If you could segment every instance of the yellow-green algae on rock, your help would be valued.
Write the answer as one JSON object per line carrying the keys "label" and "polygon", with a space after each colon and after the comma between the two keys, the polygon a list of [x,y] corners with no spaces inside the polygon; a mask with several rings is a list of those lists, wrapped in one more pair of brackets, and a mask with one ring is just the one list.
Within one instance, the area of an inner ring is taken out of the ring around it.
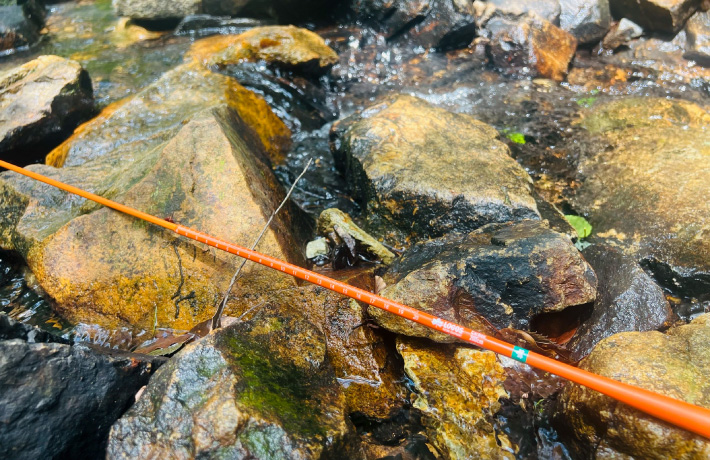
{"label": "yellow-green algae on rock", "polygon": [[500,409],[499,398],[508,396],[502,385],[507,375],[493,352],[476,350],[471,348],[459,347],[442,348],[429,342],[400,338],[397,343],[397,348],[404,361],[405,371],[413,381],[417,392],[413,406],[423,412],[422,420],[430,441],[437,449],[442,458],[449,460],[486,459],[515,459],[514,450],[506,435],[495,430],[491,417]]}

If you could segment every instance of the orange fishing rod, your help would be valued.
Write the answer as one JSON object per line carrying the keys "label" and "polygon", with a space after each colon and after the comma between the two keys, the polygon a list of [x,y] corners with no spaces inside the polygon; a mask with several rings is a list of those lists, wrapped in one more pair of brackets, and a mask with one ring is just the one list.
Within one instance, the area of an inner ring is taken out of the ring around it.
{"label": "orange fishing rod", "polygon": [[331,290],[431,328],[545,371],[552,373],[595,390],[669,423],[710,439],[710,410],[589,372],[494,338],[410,307],[297,266],[222,240],[200,232],[139,211],[83,190],[0,160],[0,166],[31,178],[99,203],[105,206],[165,228],[186,237]]}

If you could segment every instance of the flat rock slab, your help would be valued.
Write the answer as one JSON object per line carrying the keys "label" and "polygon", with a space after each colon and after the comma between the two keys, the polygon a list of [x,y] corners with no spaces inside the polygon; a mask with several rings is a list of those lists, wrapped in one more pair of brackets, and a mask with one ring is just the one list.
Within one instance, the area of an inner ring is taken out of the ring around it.
{"label": "flat rock slab", "polygon": [[336,123],[331,130],[331,146],[337,167],[344,175],[357,200],[366,208],[370,226],[398,230],[402,235],[417,238],[437,237],[451,231],[466,232],[492,222],[501,222],[540,217],[531,193],[531,179],[522,167],[510,157],[508,147],[499,140],[496,130],[470,116],[451,113],[414,97],[399,95],[385,100],[359,113]]}
{"label": "flat rock slab", "polygon": [[[382,292],[383,296],[488,334],[494,334],[496,329],[511,327],[527,330],[533,317],[541,313],[561,311],[570,306],[584,304],[595,300],[597,282],[594,272],[567,237],[549,229],[541,221],[527,221],[514,224],[491,224],[465,236],[451,235],[415,245],[395,263],[384,278],[388,285]],[[403,335],[425,337],[439,341],[454,341],[454,338],[402,319],[388,312],[371,308],[370,313],[382,327]]]}
{"label": "flat rock slab", "polygon": [[623,18],[627,18],[639,24],[650,31],[674,34],[680,30],[684,25],[687,19],[697,10],[701,3],[699,0],[615,0],[610,2],[612,12],[615,17]]}
{"label": "flat rock slab", "polygon": [[[130,325],[152,328],[156,321],[159,326],[187,329],[210,316],[240,261],[233,256],[190,240],[178,239],[175,234],[7,171],[0,176],[0,247],[17,251],[24,257],[42,287],[54,301],[56,310],[74,322],[91,322],[110,327]],[[176,221],[226,240],[246,244],[254,240],[285,195],[273,174],[258,136],[237,113],[226,105],[198,113],[168,141],[156,146],[148,144],[145,150],[111,152],[76,167],[57,169],[47,166],[32,166],[33,170],[163,218],[170,217]],[[301,244],[295,236],[299,228],[296,208],[288,204],[276,217],[257,249],[276,257],[302,265]],[[235,286],[234,300],[296,285],[294,279],[264,267],[250,264],[243,269],[241,279]]]}
{"label": "flat rock slab", "polygon": [[111,428],[107,459],[160,458],[215,458],[247,459],[260,458],[289,459],[360,458],[354,430],[344,411],[344,397],[331,366],[326,357],[326,343],[318,328],[294,311],[260,315],[258,320],[238,323],[219,330],[188,346],[158,371],[137,403]]}
{"label": "flat rock slab", "polygon": [[398,339],[397,348],[404,362],[405,371],[412,380],[415,391],[413,406],[423,412],[422,420],[430,441],[436,448],[441,458],[454,459],[515,459],[514,450],[506,435],[496,430],[492,418],[500,408],[499,398],[508,396],[503,386],[506,374],[494,353],[461,347],[444,348],[440,346],[434,347],[428,342],[408,339]]}
{"label": "flat rock slab", "polygon": [[708,138],[710,114],[694,103],[650,98],[626,98],[595,106],[582,114],[581,124],[592,135],[601,139],[605,149],[582,160],[580,164],[580,187],[572,200],[573,206],[587,217],[598,236],[616,237],[648,268],[654,272],[654,277],[666,287],[690,296],[710,292],[710,201],[703,198],[710,195],[710,142]]}
{"label": "flat rock slab", "polygon": [[674,317],[673,313],[662,289],[638,264],[635,259],[609,244],[596,243],[582,253],[594,270],[598,278],[598,292],[591,315],[577,330],[576,334],[566,346],[574,352],[574,359],[578,360],[589,354],[597,343],[603,339],[617,333],[631,331],[650,331],[669,326]]}
{"label": "flat rock slab", "polygon": [[[581,368],[604,376],[710,409],[710,314],[705,314],[687,325],[670,329],[667,334],[656,332],[627,332],[614,335],[600,342],[589,357],[580,363]],[[656,459],[677,458],[700,459],[710,457],[710,440],[660,421],[588,388],[570,383],[562,393],[561,399],[564,424],[571,429],[578,441],[598,458],[633,458]]]}
{"label": "flat rock slab", "polygon": [[0,457],[21,460],[68,458],[99,458],[103,456],[110,427],[134,401],[135,395],[141,387],[147,384],[151,375],[165,359],[114,351],[84,344],[69,345],[56,343],[28,343],[19,339],[0,341]]}
{"label": "flat rock slab", "polygon": [[35,160],[31,153],[40,146],[54,147],[82,121],[92,114],[94,107],[92,85],[88,74],[77,62],[56,56],[46,55],[0,74],[0,158],[7,158],[24,164]]}

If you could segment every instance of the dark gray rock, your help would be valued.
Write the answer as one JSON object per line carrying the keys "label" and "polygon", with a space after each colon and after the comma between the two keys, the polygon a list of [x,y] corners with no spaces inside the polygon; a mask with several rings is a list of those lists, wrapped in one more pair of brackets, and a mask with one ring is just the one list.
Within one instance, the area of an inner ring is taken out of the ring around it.
{"label": "dark gray rock", "polygon": [[684,55],[685,59],[693,60],[706,67],[710,67],[710,12],[698,12],[689,19],[686,25],[685,29],[687,41],[686,52]]}
{"label": "dark gray rock", "polygon": [[93,112],[93,94],[91,81],[87,73],[79,63],[56,56],[47,55],[39,57],[21,66],[9,70],[0,74],[0,157],[27,163],[36,158],[29,158],[36,154],[42,156],[67,135],[81,122]]}
{"label": "dark gray rock", "polygon": [[646,29],[656,32],[669,33],[675,34],[683,27],[686,21],[698,8],[701,2],[700,0],[615,0],[610,3],[613,15],[622,18],[628,18]]}
{"label": "dark gray rock", "polygon": [[55,343],[28,343],[18,339],[0,341],[0,453],[0,457],[19,460],[27,459],[98,458],[103,455],[110,427],[133,402],[137,391],[147,383],[151,374],[164,359],[113,351],[85,344],[70,345]]}
{"label": "dark gray rock", "polygon": [[0,55],[9,52],[16,48],[26,46],[35,43],[39,38],[39,32],[44,23],[44,7],[41,2],[34,0],[2,0],[0,3]]}
{"label": "dark gray rock", "polygon": [[428,48],[436,48],[442,50],[463,48],[469,45],[475,36],[476,27],[471,4],[466,1],[454,0],[431,0],[431,7],[425,18],[420,21],[412,21],[412,27],[405,33],[401,34],[401,40],[413,44]]}
{"label": "dark gray rock", "polygon": [[643,28],[630,20],[625,18],[613,25],[603,39],[601,45],[602,48],[608,50],[614,50],[626,44],[633,39],[643,36]]}
{"label": "dark gray rock", "polygon": [[648,274],[646,274],[633,257],[626,255],[620,250],[608,244],[598,243],[589,247],[582,253],[593,268],[598,278],[598,293],[591,316],[581,325],[568,345],[568,349],[573,351],[575,359],[580,359],[589,354],[597,343],[603,339],[619,332],[656,330],[664,326],[670,325],[673,313],[663,291]]}
{"label": "dark gray rock", "polygon": [[407,30],[413,26],[415,22],[423,20],[432,9],[433,0],[352,0],[350,7],[357,18],[374,26],[384,33],[388,38]]}
{"label": "dark gray rock", "polygon": [[[549,229],[543,221],[528,221],[517,223],[491,224],[467,235],[452,235],[415,245],[396,262],[385,276],[387,287],[382,293],[385,297],[486,333],[493,333],[495,328],[513,327],[519,329],[528,329],[531,321],[537,314],[561,311],[571,306],[584,304],[595,300],[597,280],[592,269],[566,236]],[[404,335],[426,337],[439,341],[452,341],[452,337],[433,331],[380,310],[370,309],[370,313],[382,327]]]}
{"label": "dark gray rock", "polygon": [[345,399],[327,355],[325,338],[321,332],[293,308],[248,322],[241,322],[216,331],[202,339],[187,346],[158,371],[137,403],[111,428],[107,459],[164,458],[219,458],[242,459],[266,458],[283,459],[360,458],[354,430],[345,413]]}
{"label": "dark gray rock", "polygon": [[5,340],[19,339],[31,343],[60,343],[69,344],[69,341],[58,336],[51,334],[36,327],[19,322],[0,312],[0,341]]}
{"label": "dark gray rock", "polygon": [[603,38],[611,25],[611,15],[610,11],[609,0],[560,0],[561,11],[559,24],[562,29],[571,33],[577,39],[580,44],[596,43]]}

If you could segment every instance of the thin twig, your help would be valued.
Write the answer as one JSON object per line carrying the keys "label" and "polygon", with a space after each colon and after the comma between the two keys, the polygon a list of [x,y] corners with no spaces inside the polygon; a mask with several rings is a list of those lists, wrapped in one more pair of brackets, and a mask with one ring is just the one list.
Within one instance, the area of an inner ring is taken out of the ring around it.
{"label": "thin twig", "polygon": [[[278,212],[279,212],[289,199],[298,182],[305,174],[312,163],[312,159],[310,159],[299,176],[295,180],[282,201],[275,211],[271,215],[267,222],[262,229],[261,232],[252,245],[250,249],[254,251],[269,227]],[[247,261],[247,259],[243,259],[233,276],[218,309],[217,310],[212,320],[212,328],[213,330],[221,327],[221,318],[229,298],[231,291],[243,268]]]}

